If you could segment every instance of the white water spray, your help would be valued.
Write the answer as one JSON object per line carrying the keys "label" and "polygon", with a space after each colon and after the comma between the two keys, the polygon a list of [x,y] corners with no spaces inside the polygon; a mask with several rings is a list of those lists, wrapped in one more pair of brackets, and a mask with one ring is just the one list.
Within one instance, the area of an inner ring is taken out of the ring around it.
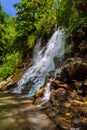
{"label": "white water spray", "polygon": [[[26,83],[27,85],[28,83],[27,88],[29,84],[29,89],[26,93],[28,97],[29,97],[33,96],[36,91],[39,90],[40,87],[44,84],[45,78],[45,77],[48,73],[49,72],[53,70],[55,70],[55,65],[53,59],[53,58],[57,56],[59,58],[61,58],[64,54],[64,38],[63,40],[64,31],[59,29],[57,29],[59,30],[55,32],[47,44],[47,46],[42,48],[41,47],[41,39],[39,39],[37,43],[34,51],[33,64],[25,73],[22,77],[18,82],[17,84],[17,88],[13,91],[20,94],[22,90],[25,89]],[[30,87],[30,83],[32,82],[32,84]]]}
{"label": "white water spray", "polygon": [[42,99],[42,103],[47,102],[45,101],[49,101],[50,97],[50,85],[49,81],[46,85],[45,92],[44,93],[44,97]]}

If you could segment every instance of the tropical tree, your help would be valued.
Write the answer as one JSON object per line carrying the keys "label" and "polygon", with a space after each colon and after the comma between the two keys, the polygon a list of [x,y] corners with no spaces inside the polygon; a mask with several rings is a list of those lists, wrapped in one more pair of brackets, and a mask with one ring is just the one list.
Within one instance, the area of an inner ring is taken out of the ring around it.
{"label": "tropical tree", "polygon": [[16,37],[15,26],[14,18],[12,19],[5,13],[4,12],[0,4],[0,79],[6,78],[7,77],[13,73],[18,64],[19,60],[19,54],[18,50],[17,52],[15,47],[14,49],[14,41]]}
{"label": "tropical tree", "polygon": [[[42,37],[50,34],[50,33],[56,22],[56,15],[55,0],[43,0],[45,1],[37,0],[22,0],[22,2],[20,2],[14,5],[16,7],[17,11],[17,25],[18,37],[19,41],[21,38],[22,43],[21,47],[25,48],[29,47],[30,49],[34,44],[34,40],[35,41],[38,37]],[[31,41],[31,39],[33,42],[28,42]],[[33,39],[34,39],[33,41],[32,38]]]}
{"label": "tropical tree", "polygon": [[64,26],[66,29],[68,42],[70,43],[74,43],[74,51],[77,50],[75,51],[80,51],[82,48],[80,47],[84,46],[83,48],[86,47],[87,41],[87,30],[86,32],[87,28],[87,1],[83,0],[76,0],[78,1],[73,0],[69,1],[70,0],[62,0],[59,2],[58,17],[58,23],[60,26]]}

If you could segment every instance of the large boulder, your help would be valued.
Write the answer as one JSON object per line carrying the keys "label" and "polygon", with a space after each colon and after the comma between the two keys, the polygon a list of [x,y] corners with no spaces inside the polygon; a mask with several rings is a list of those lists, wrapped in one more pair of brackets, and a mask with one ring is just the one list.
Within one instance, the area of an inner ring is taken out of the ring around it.
{"label": "large boulder", "polygon": [[69,60],[69,63],[68,63],[61,68],[66,77],[75,79],[80,80],[84,80],[87,76],[87,60],[86,59],[84,60],[80,58],[73,58]]}
{"label": "large boulder", "polygon": [[44,95],[45,87],[44,87],[40,89],[35,93],[33,103],[35,104],[39,104],[40,103],[43,96]]}
{"label": "large boulder", "polygon": [[58,102],[62,102],[67,100],[67,95],[68,91],[67,93],[66,89],[62,88],[58,88],[57,90],[52,89],[51,92],[51,94],[50,101],[54,104]]}
{"label": "large boulder", "polygon": [[0,91],[5,91],[9,89],[10,88],[11,88],[16,84],[14,80],[13,81],[13,76],[8,77],[7,79],[0,82]]}

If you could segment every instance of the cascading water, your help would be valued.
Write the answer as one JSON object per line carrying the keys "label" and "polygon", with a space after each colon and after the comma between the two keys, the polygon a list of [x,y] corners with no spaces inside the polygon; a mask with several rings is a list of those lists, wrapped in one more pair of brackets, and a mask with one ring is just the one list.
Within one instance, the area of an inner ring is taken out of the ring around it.
{"label": "cascading water", "polygon": [[45,102],[49,101],[50,97],[50,87],[51,83],[49,81],[46,85],[44,95],[42,99],[40,104],[37,106],[40,106],[44,104]]}
{"label": "cascading water", "polygon": [[[57,29],[59,30],[55,32],[47,44],[47,46],[41,48],[41,39],[39,39],[34,50],[33,63],[33,65],[29,68],[18,82],[17,84],[17,88],[14,90],[17,94],[18,93],[24,92],[29,97],[33,96],[36,91],[39,90],[39,89],[44,83],[46,75],[51,71],[55,70],[55,66],[54,59],[56,57],[59,59],[61,59],[64,54],[64,41],[63,37],[64,33],[64,30]],[[57,69],[58,71],[58,68]]]}

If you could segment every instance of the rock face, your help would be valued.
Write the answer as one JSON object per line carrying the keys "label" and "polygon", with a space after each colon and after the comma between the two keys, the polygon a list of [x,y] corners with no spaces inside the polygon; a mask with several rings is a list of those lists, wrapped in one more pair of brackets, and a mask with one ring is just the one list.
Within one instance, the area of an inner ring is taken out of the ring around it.
{"label": "rock face", "polygon": [[67,96],[65,95],[67,95],[67,91],[63,88],[58,88],[60,89],[54,90],[55,89],[51,90],[51,101],[55,104],[56,99],[58,102],[62,102],[65,101]]}
{"label": "rock face", "polygon": [[42,98],[44,94],[45,88],[42,88],[36,92],[34,96],[34,100],[33,103],[36,104],[40,103],[41,99]]}
{"label": "rock face", "polygon": [[16,82],[14,82],[13,77],[14,76],[11,76],[9,77],[5,80],[0,82],[0,90],[3,91],[4,91],[14,86]]}
{"label": "rock face", "polygon": [[79,80],[84,80],[87,76],[87,60],[85,60],[85,61],[80,58],[72,58],[70,62],[64,66],[62,67],[62,71],[63,71],[65,75],[71,78]]}
{"label": "rock face", "polygon": [[[51,81],[50,92],[50,100],[42,105],[44,107],[44,111],[48,116],[51,120],[53,120],[56,126],[56,129],[63,130],[67,130],[79,128],[79,130],[83,130],[87,129],[87,60],[83,60],[80,58],[71,58],[73,59],[69,59],[67,64],[62,67],[62,73],[56,76],[56,79]],[[35,94],[36,100],[39,99],[38,102],[42,100],[40,100],[43,96],[43,89],[41,89]],[[45,81],[47,82],[45,83],[49,82],[50,79],[49,79]],[[50,75],[49,78],[51,77]],[[53,75],[52,76],[53,78]]]}

